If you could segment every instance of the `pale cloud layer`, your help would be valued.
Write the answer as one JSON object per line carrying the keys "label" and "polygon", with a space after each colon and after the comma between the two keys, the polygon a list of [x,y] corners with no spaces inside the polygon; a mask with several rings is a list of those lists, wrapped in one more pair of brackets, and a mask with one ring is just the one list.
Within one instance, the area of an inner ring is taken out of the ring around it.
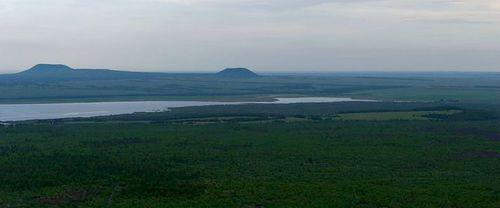
{"label": "pale cloud layer", "polygon": [[30,0],[0,0],[0,72],[21,70],[37,63],[64,63],[76,67],[166,71],[213,71],[221,68],[241,66],[263,71],[309,70],[314,71],[386,70],[451,70],[500,71],[500,16],[500,0],[267,0]]}

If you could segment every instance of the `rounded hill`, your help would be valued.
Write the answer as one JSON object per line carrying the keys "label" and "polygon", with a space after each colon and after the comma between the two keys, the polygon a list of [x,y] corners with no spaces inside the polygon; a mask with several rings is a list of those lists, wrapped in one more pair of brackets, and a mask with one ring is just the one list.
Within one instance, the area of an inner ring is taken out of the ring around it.
{"label": "rounded hill", "polygon": [[221,77],[238,78],[246,78],[259,77],[259,75],[258,75],[252,71],[246,68],[227,68],[223,70],[220,72],[216,74]]}
{"label": "rounded hill", "polygon": [[53,72],[51,73],[58,72],[64,72],[73,71],[73,69],[65,65],[59,64],[38,64],[29,69],[23,72],[28,73],[44,73]]}

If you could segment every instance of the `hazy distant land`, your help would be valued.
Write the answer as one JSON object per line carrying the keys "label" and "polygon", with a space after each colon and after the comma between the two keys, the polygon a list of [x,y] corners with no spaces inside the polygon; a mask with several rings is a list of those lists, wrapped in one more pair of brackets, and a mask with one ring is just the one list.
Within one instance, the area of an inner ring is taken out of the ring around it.
{"label": "hazy distant land", "polygon": [[269,101],[278,96],[284,97],[319,96],[349,97],[367,99],[443,102],[443,101],[475,103],[480,102],[499,102],[494,96],[500,96],[500,75],[493,73],[440,73],[436,72],[420,73],[373,73],[340,73],[320,74],[314,73],[292,74],[257,74],[248,69],[242,68],[232,68],[213,73],[164,73],[132,72],[101,69],[74,69],[64,65],[39,64],[28,70],[13,74],[0,75],[0,103],[43,103],[76,102],[123,101],[199,100],[204,101]]}

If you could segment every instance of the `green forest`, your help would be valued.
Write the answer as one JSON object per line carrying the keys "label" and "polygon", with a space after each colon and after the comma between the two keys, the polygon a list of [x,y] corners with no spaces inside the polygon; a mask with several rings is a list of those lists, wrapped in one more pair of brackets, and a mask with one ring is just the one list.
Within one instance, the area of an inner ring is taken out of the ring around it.
{"label": "green forest", "polygon": [[[337,119],[361,107],[353,105],[341,111],[329,112],[325,109],[335,109],[335,104],[315,104],[273,105],[274,113],[260,111],[261,105],[192,107],[172,111],[173,117],[166,113],[155,113],[87,119],[70,119],[17,122],[0,128],[0,204],[4,207],[498,207],[500,203],[500,130],[499,111],[473,109],[473,107],[423,106],[416,104],[392,104],[398,111],[376,107],[378,115],[418,113],[428,119],[413,119],[403,116],[397,119],[371,120],[375,109],[365,109],[351,120]],[[245,116],[231,114],[231,108],[237,112],[249,114]],[[194,119],[193,114],[201,115]]]}
{"label": "green forest", "polygon": [[[278,96],[341,96],[378,100],[369,102],[221,105],[173,108],[167,111],[81,118],[18,121],[0,123],[0,207],[249,207],[367,207],[454,207],[459,208],[500,207],[500,93],[496,76],[439,77],[433,78],[381,77],[346,76],[304,77],[266,76],[241,79],[212,77],[180,79],[166,86],[164,76],[154,80],[69,81],[33,84],[0,85],[2,103],[11,103],[140,100],[268,100]],[[130,90],[144,90],[143,94],[132,95]],[[151,97],[155,91],[165,92],[159,97]],[[180,94],[176,97],[169,94],[169,90]],[[127,84],[130,88],[117,87]]]}

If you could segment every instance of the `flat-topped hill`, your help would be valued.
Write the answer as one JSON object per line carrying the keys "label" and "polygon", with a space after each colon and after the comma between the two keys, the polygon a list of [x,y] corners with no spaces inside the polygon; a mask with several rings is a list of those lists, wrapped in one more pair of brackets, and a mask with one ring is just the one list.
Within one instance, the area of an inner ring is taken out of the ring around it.
{"label": "flat-topped hill", "polygon": [[1,75],[0,78],[3,78],[3,82],[18,83],[50,83],[62,81],[73,81],[96,80],[125,79],[142,78],[147,77],[147,78],[156,76],[158,73],[145,73],[137,72],[117,71],[105,69],[77,69],[61,64],[37,64],[29,69],[15,74]]}
{"label": "flat-topped hill", "polygon": [[46,73],[65,72],[70,72],[75,70],[65,65],[59,64],[38,64],[23,72],[24,73]]}
{"label": "flat-topped hill", "polygon": [[229,68],[217,73],[172,73],[150,72],[138,72],[122,71],[106,69],[86,69],[74,68],[61,64],[38,64],[24,71],[17,73],[0,75],[0,84],[28,84],[52,83],[72,81],[85,81],[108,80],[123,80],[136,79],[149,80],[153,81],[159,78],[166,78],[173,79],[178,78],[187,79],[204,78],[211,79],[215,78],[228,79],[243,79],[256,77],[260,76],[245,68]]}
{"label": "flat-topped hill", "polygon": [[246,68],[227,68],[221,71],[222,72],[217,73],[217,75],[222,77],[239,78],[245,78],[260,77],[257,74]]}

